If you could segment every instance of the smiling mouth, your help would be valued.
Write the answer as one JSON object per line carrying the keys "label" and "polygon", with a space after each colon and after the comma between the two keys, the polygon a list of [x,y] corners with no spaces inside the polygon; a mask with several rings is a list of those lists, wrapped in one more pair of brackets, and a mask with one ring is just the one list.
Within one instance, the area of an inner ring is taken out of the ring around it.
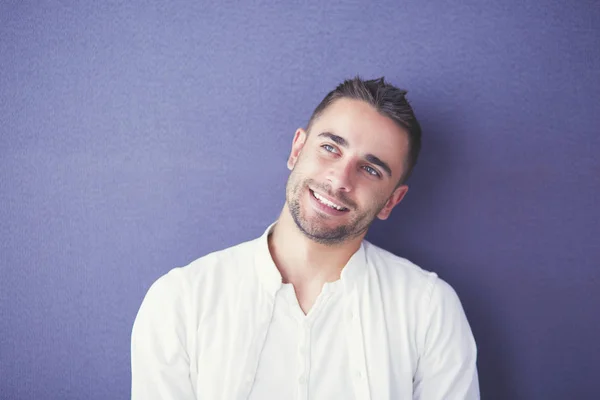
{"label": "smiling mouth", "polygon": [[313,197],[322,204],[331,208],[338,211],[349,211],[349,209],[347,208],[332,202],[315,192],[311,189],[309,189],[310,192]]}

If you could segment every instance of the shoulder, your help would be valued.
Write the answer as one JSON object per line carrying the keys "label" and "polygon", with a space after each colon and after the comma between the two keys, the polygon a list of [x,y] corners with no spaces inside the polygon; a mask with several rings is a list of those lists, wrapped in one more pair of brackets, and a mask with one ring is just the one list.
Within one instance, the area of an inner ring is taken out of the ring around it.
{"label": "shoulder", "polygon": [[228,248],[212,252],[199,258],[184,266],[173,268],[156,280],[149,289],[148,294],[153,294],[157,297],[168,298],[184,297],[200,290],[204,292],[218,289],[223,290],[228,283],[248,274],[249,270],[253,264],[253,259],[258,239],[254,239]]}
{"label": "shoulder", "polygon": [[418,297],[421,305],[431,305],[437,303],[442,303],[448,301],[454,304],[459,303],[458,297],[454,289],[434,272],[425,269],[406,259],[365,241],[365,250],[367,262],[370,273],[375,275],[383,289],[388,288],[390,292],[400,294],[405,297]]}
{"label": "shoulder", "polygon": [[172,269],[167,275],[173,275],[173,276],[191,283],[200,279],[204,279],[213,276],[220,276],[235,275],[248,266],[252,262],[257,245],[258,238],[250,241],[244,242],[228,248],[212,252],[193,261],[185,266]]}
{"label": "shoulder", "polygon": [[401,308],[408,323],[414,324],[419,333],[420,349],[424,346],[423,339],[432,326],[438,326],[442,329],[456,329],[469,334],[468,325],[461,302],[455,290],[435,273],[424,269],[404,258],[400,257],[367,242],[366,244],[367,260],[369,268],[369,285],[376,285],[380,291],[383,299],[394,304],[395,309]]}
{"label": "shoulder", "polygon": [[413,291],[417,290],[420,292],[431,292],[434,286],[441,280],[436,273],[424,269],[407,259],[396,255],[369,242],[364,241],[365,254],[370,273],[376,274],[381,282],[387,282],[397,290],[402,289]]}

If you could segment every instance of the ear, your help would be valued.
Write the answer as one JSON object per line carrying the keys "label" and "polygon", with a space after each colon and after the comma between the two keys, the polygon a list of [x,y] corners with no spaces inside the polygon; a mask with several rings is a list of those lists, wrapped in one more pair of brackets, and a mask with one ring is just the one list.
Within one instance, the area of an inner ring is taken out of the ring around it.
{"label": "ear", "polygon": [[304,145],[307,137],[307,134],[305,130],[301,128],[298,128],[294,136],[291,152],[287,162],[287,166],[289,170],[293,169],[296,163]]}
{"label": "ear", "polygon": [[393,208],[403,199],[406,194],[408,190],[408,185],[401,185],[396,188],[385,204],[381,211],[376,216],[381,220],[386,220],[390,215]]}

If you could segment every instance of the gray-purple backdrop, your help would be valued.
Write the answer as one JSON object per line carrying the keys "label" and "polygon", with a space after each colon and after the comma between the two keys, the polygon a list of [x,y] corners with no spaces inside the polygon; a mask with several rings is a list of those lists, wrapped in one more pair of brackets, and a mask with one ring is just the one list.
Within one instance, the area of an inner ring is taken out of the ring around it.
{"label": "gray-purple backdrop", "polygon": [[85,2],[4,0],[0,4],[0,390],[1,399],[126,399],[130,392],[129,342],[132,323],[147,288],[161,275],[204,254],[258,236],[276,217],[283,203],[287,156],[295,128],[303,126],[319,100],[343,78],[359,75],[368,78],[383,76],[406,89],[424,128],[424,149],[407,197],[388,222],[374,224],[369,240],[436,272],[455,287],[462,300],[479,346],[479,367],[483,399],[593,399],[600,394],[600,178],[600,7],[596,1],[395,1],[295,2],[109,1]]}

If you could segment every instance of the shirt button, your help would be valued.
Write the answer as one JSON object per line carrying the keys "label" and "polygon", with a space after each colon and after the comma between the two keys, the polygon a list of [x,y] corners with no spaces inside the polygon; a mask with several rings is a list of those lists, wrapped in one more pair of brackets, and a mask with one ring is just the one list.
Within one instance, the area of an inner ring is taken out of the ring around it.
{"label": "shirt button", "polygon": [[306,384],[306,377],[305,375],[301,375],[299,379],[299,383],[303,385]]}
{"label": "shirt button", "polygon": [[355,374],[357,379],[362,379],[363,376],[361,372],[360,371],[356,371],[356,373]]}

